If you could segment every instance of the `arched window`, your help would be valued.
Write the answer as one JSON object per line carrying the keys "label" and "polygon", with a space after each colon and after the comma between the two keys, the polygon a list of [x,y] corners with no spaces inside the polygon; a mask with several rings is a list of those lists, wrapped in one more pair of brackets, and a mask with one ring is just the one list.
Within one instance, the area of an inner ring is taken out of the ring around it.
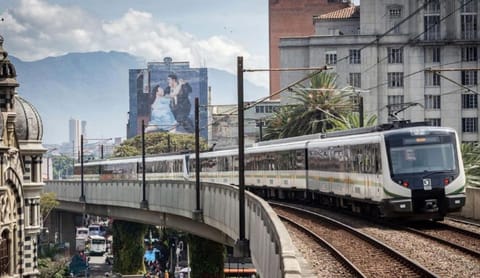
{"label": "arched window", "polygon": [[6,274],[9,274],[10,262],[10,248],[9,233],[8,231],[4,231],[1,235],[0,242],[0,276],[2,276]]}

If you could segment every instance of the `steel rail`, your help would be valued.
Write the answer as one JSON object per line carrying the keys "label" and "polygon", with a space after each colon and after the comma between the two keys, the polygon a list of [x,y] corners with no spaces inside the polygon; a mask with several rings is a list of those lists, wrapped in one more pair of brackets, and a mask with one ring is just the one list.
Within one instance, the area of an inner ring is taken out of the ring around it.
{"label": "steel rail", "polygon": [[417,274],[421,277],[439,277],[415,261],[402,254],[389,246],[367,234],[360,231],[348,225],[334,219],[306,209],[297,207],[297,206],[274,202],[269,202],[270,205],[274,207],[276,206],[296,211],[297,212],[303,213],[321,220],[328,223],[339,227],[345,230],[360,239],[379,249],[387,255],[394,259]]}

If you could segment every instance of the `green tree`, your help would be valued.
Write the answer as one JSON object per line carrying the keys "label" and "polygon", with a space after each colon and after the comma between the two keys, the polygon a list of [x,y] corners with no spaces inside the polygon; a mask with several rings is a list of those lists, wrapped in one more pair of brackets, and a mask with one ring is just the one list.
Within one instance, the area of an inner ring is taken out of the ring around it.
{"label": "green tree", "polygon": [[40,211],[42,219],[42,222],[44,222],[46,218],[47,218],[49,214],[55,207],[59,205],[59,202],[56,197],[56,193],[54,192],[47,192],[40,195]]}
{"label": "green tree", "polygon": [[461,149],[464,167],[466,178],[466,185],[471,186],[480,187],[480,145],[477,143],[464,143],[461,145]]}
{"label": "green tree", "polygon": [[[358,128],[361,127],[360,124],[360,118],[358,113],[357,113],[352,112],[345,115],[338,115],[340,116],[330,118],[329,121],[331,123],[332,127],[331,131],[345,130],[354,128]],[[377,123],[377,119],[376,115],[369,115],[364,121],[364,125],[365,127],[374,125]]]}
{"label": "green tree", "polygon": [[315,75],[311,78],[308,86],[300,84],[295,85],[291,91],[293,95],[294,104],[279,110],[275,113],[272,118],[267,120],[265,132],[265,139],[271,139],[282,138],[324,132],[333,127],[329,120],[332,118],[338,118],[351,112],[356,105],[352,100],[353,91],[353,87],[347,87],[343,89],[338,89],[336,83],[337,74],[332,73],[322,72]]}
{"label": "green tree", "polygon": [[127,274],[137,274],[145,271],[145,267],[143,263],[144,247],[144,237],[148,229],[148,225],[126,221],[114,220],[112,227],[113,246],[114,258],[113,271],[118,273]]}
{"label": "green tree", "polygon": [[74,159],[68,156],[64,155],[59,155],[61,156],[53,156],[52,158],[53,170],[53,178],[56,179],[66,176],[70,174],[73,174],[73,169]]}
{"label": "green tree", "polygon": [[193,235],[189,236],[190,265],[192,269],[192,278],[219,277],[223,277],[224,261],[224,247],[222,244],[206,239]]}
{"label": "green tree", "polygon": [[[161,132],[145,133],[145,150],[146,154],[154,154],[174,152],[178,152],[186,150],[195,150],[195,136],[191,134],[180,134]],[[142,151],[142,139],[140,134],[134,137],[124,141],[121,145],[115,148],[113,156],[116,157],[121,157],[141,155]],[[207,148],[207,144],[203,138],[200,138],[200,150],[204,150]]]}

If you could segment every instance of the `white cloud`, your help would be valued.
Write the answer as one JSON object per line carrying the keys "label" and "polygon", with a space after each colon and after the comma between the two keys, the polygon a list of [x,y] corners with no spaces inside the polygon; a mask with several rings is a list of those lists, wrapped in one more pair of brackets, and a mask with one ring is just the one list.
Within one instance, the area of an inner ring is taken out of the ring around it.
{"label": "white cloud", "polygon": [[[69,52],[108,51],[113,50],[127,52],[137,56],[143,57],[148,61],[160,61],[167,55],[178,61],[190,61],[192,67],[204,66],[226,70],[232,73],[236,74],[236,56],[244,56],[245,60],[253,61],[252,66],[267,65],[267,57],[255,57],[251,54],[240,44],[222,36],[217,36],[201,39],[170,24],[157,20],[151,13],[132,9],[128,10],[122,17],[107,22],[99,19],[78,7],[53,5],[40,0],[21,0],[17,8],[5,11],[1,16],[5,18],[4,33],[6,48],[11,54],[25,60],[34,60],[50,56],[62,55]],[[266,86],[266,75],[251,75],[251,80],[257,84]]]}

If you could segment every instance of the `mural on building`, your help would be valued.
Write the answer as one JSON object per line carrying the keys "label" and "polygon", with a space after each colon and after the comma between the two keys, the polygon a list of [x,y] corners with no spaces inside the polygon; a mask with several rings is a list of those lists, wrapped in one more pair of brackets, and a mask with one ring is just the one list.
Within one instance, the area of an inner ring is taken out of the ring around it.
{"label": "mural on building", "polygon": [[[195,98],[199,97],[199,103],[201,107],[206,107],[207,101],[207,68],[190,68],[188,63],[182,62],[178,63],[172,62],[170,58],[165,58],[164,63],[149,63],[147,69],[130,70],[130,105],[128,137],[132,137],[141,133],[141,122],[144,121],[145,127],[145,132],[154,132],[158,131],[176,133],[194,133],[195,129],[194,120]],[[207,137],[207,116],[206,109],[200,109],[200,135],[205,138]]]}

